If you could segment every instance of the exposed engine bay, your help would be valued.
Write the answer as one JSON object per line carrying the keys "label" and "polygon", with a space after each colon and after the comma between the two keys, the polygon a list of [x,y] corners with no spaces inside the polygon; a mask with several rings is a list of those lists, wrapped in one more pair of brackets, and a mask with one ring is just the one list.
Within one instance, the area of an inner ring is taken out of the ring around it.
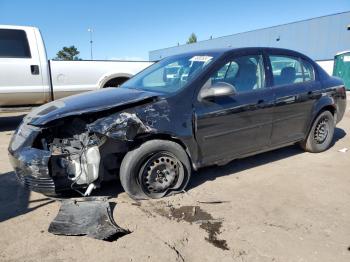
{"label": "exposed engine bay", "polygon": [[92,183],[98,179],[101,159],[99,147],[108,139],[103,136],[98,136],[95,134],[90,135],[86,128],[86,124],[83,120],[75,119],[67,126],[65,125],[57,129],[61,132],[52,134],[54,135],[52,141],[48,142],[47,146],[52,155],[51,162],[53,176],[66,176],[72,182],[70,186],[74,190],[77,185],[91,185],[83,195],[89,195],[96,185]]}
{"label": "exposed engine bay", "polygon": [[[139,120],[135,114],[123,112],[114,114],[104,118],[100,118],[90,123],[91,119],[78,118],[66,119],[43,131],[40,140],[42,148],[51,152],[51,173],[52,177],[61,177],[65,176],[71,182],[70,187],[85,196],[90,195],[91,191],[100,185],[101,180],[109,180],[117,177],[118,168],[120,164],[118,161],[127,150],[127,141],[131,141],[138,133],[152,130],[147,127]],[[79,191],[78,188],[86,188],[84,193]]]}

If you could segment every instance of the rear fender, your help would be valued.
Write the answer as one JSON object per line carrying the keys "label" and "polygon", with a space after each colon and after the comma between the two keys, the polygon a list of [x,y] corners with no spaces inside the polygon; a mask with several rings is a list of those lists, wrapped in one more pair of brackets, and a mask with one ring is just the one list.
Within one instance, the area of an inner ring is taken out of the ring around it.
{"label": "rear fender", "polygon": [[311,115],[309,123],[307,127],[307,130],[306,135],[308,135],[311,128],[316,118],[320,113],[321,112],[325,110],[329,110],[334,116],[336,122],[337,108],[337,106],[333,97],[321,95],[321,96],[314,104]]}

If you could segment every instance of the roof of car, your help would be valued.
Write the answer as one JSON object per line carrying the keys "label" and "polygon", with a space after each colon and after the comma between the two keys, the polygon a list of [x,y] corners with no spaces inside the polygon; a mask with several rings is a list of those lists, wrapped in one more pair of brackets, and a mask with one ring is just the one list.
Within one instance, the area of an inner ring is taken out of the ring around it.
{"label": "roof of car", "polygon": [[243,51],[255,51],[266,50],[275,51],[287,54],[292,54],[304,56],[306,56],[296,51],[288,49],[269,47],[244,47],[240,48],[221,48],[207,49],[185,52],[177,55],[184,55],[182,54],[191,55],[196,55],[208,53],[215,53],[220,54]]}

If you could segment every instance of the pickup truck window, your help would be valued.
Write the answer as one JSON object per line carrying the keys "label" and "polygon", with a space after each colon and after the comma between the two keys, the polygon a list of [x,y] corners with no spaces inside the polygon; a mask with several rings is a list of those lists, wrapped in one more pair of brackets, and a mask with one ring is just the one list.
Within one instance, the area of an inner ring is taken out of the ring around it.
{"label": "pickup truck window", "polygon": [[0,58],[30,58],[31,56],[30,50],[27,38],[25,31],[21,30],[7,29],[0,29]]}
{"label": "pickup truck window", "polygon": [[122,85],[123,88],[131,88],[166,93],[173,93],[183,88],[193,77],[197,75],[215,59],[215,54],[204,54],[202,55],[187,55],[175,56],[168,58],[166,58],[151,66]]}

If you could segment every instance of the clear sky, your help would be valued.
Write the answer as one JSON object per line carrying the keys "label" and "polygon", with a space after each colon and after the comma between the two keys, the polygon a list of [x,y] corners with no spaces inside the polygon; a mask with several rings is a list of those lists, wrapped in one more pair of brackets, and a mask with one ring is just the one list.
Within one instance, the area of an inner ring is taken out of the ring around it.
{"label": "clear sky", "polygon": [[81,53],[80,57],[84,59],[90,59],[89,33],[86,29],[93,28],[94,54],[94,59],[148,59],[148,51],[180,44],[184,44],[192,32],[196,33],[199,41],[208,39],[212,36],[217,37],[250,30],[346,11],[350,11],[350,0],[259,0],[137,0],[130,0],[126,1],[116,0],[84,0],[0,0],[0,24],[29,25],[39,27],[44,38],[49,58],[55,57],[57,51],[64,46],[75,45]]}

